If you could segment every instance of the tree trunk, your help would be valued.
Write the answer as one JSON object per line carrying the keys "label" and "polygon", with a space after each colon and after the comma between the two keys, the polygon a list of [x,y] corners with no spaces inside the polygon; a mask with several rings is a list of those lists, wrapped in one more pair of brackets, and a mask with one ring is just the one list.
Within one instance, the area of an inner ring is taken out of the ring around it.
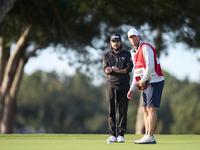
{"label": "tree trunk", "polygon": [[17,0],[1,0],[0,3],[0,25],[3,20],[6,14],[13,8],[14,4]]}
{"label": "tree trunk", "polygon": [[156,54],[159,59],[160,56],[160,54],[161,50],[165,47],[162,47],[163,42],[162,37],[162,35],[163,27],[161,23],[158,27],[157,32],[157,37],[154,39],[155,47]]}
{"label": "tree trunk", "polygon": [[10,54],[10,50],[9,47],[4,46],[6,45],[4,38],[3,40],[3,37],[0,37],[0,87],[1,87],[5,71],[5,68],[7,64]]}
{"label": "tree trunk", "polygon": [[12,133],[12,129],[14,117],[16,106],[16,96],[18,91],[18,87],[20,82],[23,69],[25,62],[23,59],[25,54],[25,51],[28,45],[26,41],[25,40],[27,36],[31,26],[27,26],[18,41],[15,47],[15,48],[10,56],[6,65],[2,82],[0,89],[0,133]]}
{"label": "tree trunk", "polygon": [[1,134],[4,134],[13,133],[13,126],[16,110],[16,100],[17,94],[19,90],[19,85],[21,81],[22,76],[25,63],[24,59],[22,58],[21,57],[15,76],[13,82],[8,94],[6,95],[4,108],[4,112],[3,117],[1,121]]}

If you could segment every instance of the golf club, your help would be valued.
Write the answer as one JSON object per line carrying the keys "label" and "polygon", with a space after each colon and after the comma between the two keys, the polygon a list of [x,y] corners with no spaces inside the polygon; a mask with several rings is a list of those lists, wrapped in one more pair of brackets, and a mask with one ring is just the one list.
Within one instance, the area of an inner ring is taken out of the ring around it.
{"label": "golf club", "polygon": [[114,89],[115,101],[115,118],[116,132],[116,138],[117,136],[117,89]]}

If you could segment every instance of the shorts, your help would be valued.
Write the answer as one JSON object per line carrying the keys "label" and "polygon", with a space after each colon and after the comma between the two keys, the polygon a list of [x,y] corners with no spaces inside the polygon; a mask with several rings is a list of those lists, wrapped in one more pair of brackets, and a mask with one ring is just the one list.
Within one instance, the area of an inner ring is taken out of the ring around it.
{"label": "shorts", "polygon": [[150,83],[149,83],[147,88],[143,90],[143,107],[155,107],[159,108],[160,106],[161,98],[164,85],[164,80],[160,82]]}

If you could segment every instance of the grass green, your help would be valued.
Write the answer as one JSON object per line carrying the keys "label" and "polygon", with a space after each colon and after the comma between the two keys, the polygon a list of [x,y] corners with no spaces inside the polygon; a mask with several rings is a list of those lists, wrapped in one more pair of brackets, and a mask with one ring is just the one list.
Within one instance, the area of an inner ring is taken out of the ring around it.
{"label": "grass green", "polygon": [[192,135],[188,134],[180,135],[154,135],[158,144],[145,144],[141,145],[135,144],[132,141],[140,139],[143,135],[125,134],[125,143],[111,143],[109,146],[106,141],[109,135],[103,134],[6,134],[4,135],[0,135],[0,150],[124,150],[163,150],[195,150],[200,149],[200,135]]}

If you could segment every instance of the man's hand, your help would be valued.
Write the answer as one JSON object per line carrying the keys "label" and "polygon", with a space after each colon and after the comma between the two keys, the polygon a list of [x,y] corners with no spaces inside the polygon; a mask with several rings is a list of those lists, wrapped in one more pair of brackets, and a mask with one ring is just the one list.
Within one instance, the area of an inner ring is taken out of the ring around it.
{"label": "man's hand", "polygon": [[127,98],[130,99],[132,99],[134,93],[133,90],[129,90],[127,94]]}
{"label": "man's hand", "polygon": [[138,81],[139,83],[139,87],[142,87],[144,90],[146,87],[146,83],[144,83],[140,80]]}
{"label": "man's hand", "polygon": [[115,72],[119,73],[119,68],[115,66],[112,66],[112,70]]}
{"label": "man's hand", "polygon": [[115,66],[112,66],[112,69],[111,67],[107,67],[105,70],[106,74],[109,74],[113,71],[117,73],[126,74],[127,74],[127,70],[125,69],[123,69],[119,70],[119,68]]}
{"label": "man's hand", "polygon": [[110,67],[106,67],[105,71],[108,75],[109,74],[112,72],[112,68]]}

